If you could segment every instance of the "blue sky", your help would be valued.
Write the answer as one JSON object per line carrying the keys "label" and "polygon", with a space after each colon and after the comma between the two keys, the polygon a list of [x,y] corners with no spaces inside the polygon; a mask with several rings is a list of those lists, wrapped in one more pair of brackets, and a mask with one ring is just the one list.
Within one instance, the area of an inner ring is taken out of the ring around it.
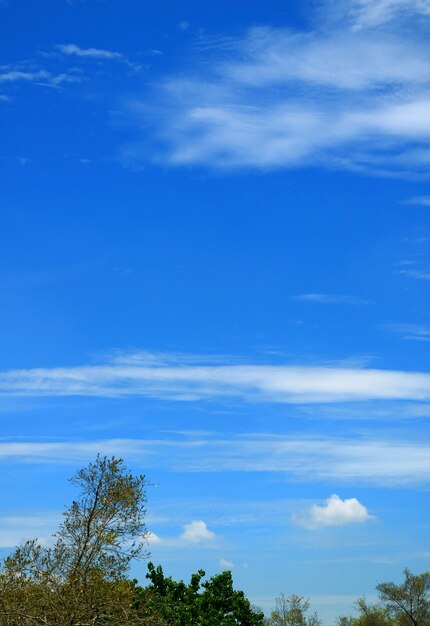
{"label": "blue sky", "polygon": [[[31,535],[46,540],[59,522],[64,505],[74,496],[66,478],[98,453],[122,456],[133,469],[147,474],[151,558],[176,577],[186,577],[200,567],[212,574],[231,566],[236,585],[267,611],[281,592],[305,595],[329,625],[337,614],[352,612],[353,600],[363,594],[372,599],[377,581],[398,580],[405,565],[418,572],[428,568],[430,453],[429,289],[430,285],[430,43],[430,4],[429,0],[269,1],[244,2],[103,0],[5,0],[0,3],[2,58],[0,69],[0,291],[0,373],[1,463],[0,546],[4,551]],[[132,572],[143,580],[146,565],[137,563]]]}

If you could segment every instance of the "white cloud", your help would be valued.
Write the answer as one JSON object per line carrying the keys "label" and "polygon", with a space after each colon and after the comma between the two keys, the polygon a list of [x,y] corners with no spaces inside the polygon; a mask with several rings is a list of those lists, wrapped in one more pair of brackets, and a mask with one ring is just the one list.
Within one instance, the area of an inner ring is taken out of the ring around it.
{"label": "white cloud", "polygon": [[145,540],[150,544],[160,544],[162,541],[162,539],[156,534],[150,531],[148,531],[145,535]]}
{"label": "white cloud", "polygon": [[408,204],[422,206],[430,206],[430,196],[416,196],[408,199],[404,201],[404,204]]}
{"label": "white cloud", "polygon": [[90,58],[104,60],[124,60],[124,55],[120,53],[108,50],[95,48],[82,48],[75,44],[62,44],[55,47],[61,53],[65,55],[70,55],[79,57],[84,58]]}
{"label": "white cloud", "polygon": [[205,522],[201,520],[194,520],[184,526],[184,532],[180,535],[181,539],[187,542],[194,543],[200,543],[210,541],[216,537],[215,533],[209,530]]}
{"label": "white cloud", "polygon": [[43,69],[31,71],[20,69],[15,69],[11,68],[6,71],[0,72],[0,83],[11,84],[22,82],[27,83],[32,83],[57,87],[64,83],[72,83],[81,81],[81,77],[74,74],[61,73],[55,74]]}
{"label": "white cloud", "polygon": [[141,465],[145,469],[169,466],[173,472],[273,472],[293,480],[318,481],[395,485],[421,485],[430,483],[430,445],[424,442],[393,440],[346,438],[318,438],[294,436],[260,435],[255,437],[241,436],[233,438],[197,438],[186,441],[175,439],[116,439],[85,441],[41,442],[0,442],[0,461],[16,461],[36,463],[75,464],[89,461],[98,453],[126,458]]}
{"label": "white cloud", "polygon": [[403,269],[398,272],[398,273],[407,277],[412,278],[418,280],[430,281],[430,271],[417,269]]}
{"label": "white cloud", "polygon": [[[160,96],[152,110],[135,100],[130,104],[129,117],[147,129],[149,117],[154,121],[159,142],[158,159],[173,165],[197,164],[223,168],[250,167],[263,169],[318,164],[383,174],[428,176],[430,129],[430,46],[425,28],[417,23],[413,40],[394,17],[413,5],[409,15],[426,14],[429,4],[425,1],[364,0],[343,5],[343,20],[310,33],[266,27],[253,28],[242,38],[221,40],[211,47],[210,42],[198,52],[205,62],[188,73],[171,77],[162,84]],[[134,164],[147,155],[147,135],[144,145],[138,141],[125,147],[122,154],[123,160]],[[363,26],[387,19],[391,25],[383,30],[372,30]],[[356,30],[349,28],[352,18]]]}
{"label": "white cloud", "polygon": [[393,323],[391,324],[386,324],[382,327],[387,330],[401,335],[404,339],[422,341],[430,341],[430,326],[423,324],[399,323]]}
{"label": "white cloud", "polygon": [[27,82],[40,81],[46,81],[51,77],[50,73],[44,70],[32,71],[12,70],[0,73],[0,82],[14,82],[23,81]]}
{"label": "white cloud", "polygon": [[234,563],[231,561],[221,558],[219,561],[220,567],[223,569],[233,569],[234,567]]}
{"label": "white cloud", "polygon": [[365,28],[379,26],[400,17],[401,19],[409,15],[420,14],[430,16],[430,0],[352,0],[350,12],[356,28]]}
{"label": "white cloud", "polygon": [[29,539],[37,539],[40,544],[47,545],[51,542],[53,533],[61,520],[61,514],[47,514],[41,515],[22,515],[6,516],[0,517],[0,547],[5,548],[12,548],[21,544]]}
{"label": "white cloud", "polygon": [[353,523],[361,523],[372,519],[367,510],[356,498],[352,498],[343,500],[337,495],[333,494],[326,500],[324,505],[313,505],[306,514],[293,516],[293,521],[297,524],[309,529],[315,529],[328,526],[342,526]]}
{"label": "white cloud", "polygon": [[367,304],[366,300],[349,295],[333,295],[321,293],[308,293],[295,296],[295,300],[307,302],[311,302],[327,304],[341,304],[358,306]]}
{"label": "white cloud", "polygon": [[[427,46],[418,40],[411,47],[407,47],[401,35],[393,33],[352,33],[341,29],[328,32],[296,33],[288,30],[261,27],[251,29],[245,38],[237,41],[231,52],[230,61],[220,66],[217,77],[227,79],[239,85],[243,84],[255,87],[271,86],[275,84],[293,87],[290,81],[297,81],[310,86],[329,87],[357,91],[384,85],[394,87],[400,84],[426,83],[429,61],[426,57]],[[388,63],[394,58],[399,62],[395,67]],[[403,58],[397,58],[400,49],[406,53]],[[298,95],[294,92],[290,94],[294,97]],[[342,49],[344,55],[338,55]]]}
{"label": "white cloud", "polygon": [[121,357],[104,364],[57,368],[40,368],[24,370],[11,370],[0,373],[0,396],[90,396],[109,397],[144,396],[184,401],[207,399],[235,398],[241,401],[250,401],[306,404],[379,400],[403,400],[424,401],[430,399],[430,374],[421,372],[387,370],[342,366],[344,367],[255,364],[231,364],[227,362],[181,358],[175,355],[170,360],[167,354],[162,361],[157,354],[152,361],[145,355],[141,361],[138,354]]}

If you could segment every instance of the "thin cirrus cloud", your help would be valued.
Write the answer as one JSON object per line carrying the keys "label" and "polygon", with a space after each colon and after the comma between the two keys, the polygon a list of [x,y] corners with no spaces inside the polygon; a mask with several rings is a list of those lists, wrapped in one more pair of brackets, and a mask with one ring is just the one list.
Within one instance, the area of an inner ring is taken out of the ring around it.
{"label": "thin cirrus cloud", "polygon": [[430,326],[423,324],[399,323],[393,323],[391,324],[386,324],[382,327],[388,331],[400,335],[404,339],[410,340],[423,341],[425,342],[430,341]]}
{"label": "thin cirrus cloud", "polygon": [[234,399],[241,401],[270,402],[293,404],[309,404],[351,402],[375,400],[390,400],[423,402],[430,400],[430,374],[421,372],[344,367],[258,364],[202,361],[191,358],[163,355],[155,355],[151,361],[150,355],[138,353],[119,357],[103,364],[66,367],[11,370],[0,373],[0,396],[82,396],[115,397],[142,396],[183,401]]}
{"label": "thin cirrus cloud", "polygon": [[82,48],[75,44],[61,44],[56,46],[56,48],[61,54],[69,56],[74,56],[82,58],[89,58],[103,60],[124,60],[124,55],[118,52],[102,49],[92,47],[88,48]]}
{"label": "thin cirrus cloud", "polygon": [[359,306],[368,304],[366,300],[354,296],[348,295],[337,295],[321,293],[307,293],[305,294],[301,294],[294,297],[295,300],[313,303],[332,304],[342,304],[346,305]]}
{"label": "thin cirrus cloud", "polygon": [[356,28],[361,28],[379,26],[399,17],[406,17],[414,14],[430,15],[430,4],[429,0],[353,0],[350,9],[350,15]]}
{"label": "thin cirrus cloud", "polygon": [[43,69],[40,69],[31,71],[18,68],[10,68],[6,71],[0,72],[0,83],[4,84],[25,83],[34,83],[44,85],[48,85],[53,87],[57,87],[64,83],[80,82],[82,80],[78,75],[61,72],[62,73],[53,73]]}
{"label": "thin cirrus cloud", "polygon": [[37,539],[40,544],[45,545],[50,543],[52,535],[61,515],[45,514],[46,515],[12,516],[0,517],[0,548],[12,548],[26,541],[29,537]]}
{"label": "thin cirrus cloud", "polygon": [[366,507],[355,498],[351,498],[342,500],[338,495],[334,494],[327,499],[323,505],[314,504],[306,513],[298,515],[293,515],[292,519],[294,523],[310,530],[315,530],[322,527],[335,526],[342,526],[352,524],[365,522],[375,518],[368,513]]}
{"label": "thin cirrus cloud", "polygon": [[403,269],[398,272],[400,274],[409,278],[412,278],[417,280],[430,281],[430,271],[421,269],[413,268],[409,268],[411,269]]}
{"label": "thin cirrus cloud", "polygon": [[36,463],[74,464],[88,461],[98,453],[123,457],[148,469],[168,466],[172,471],[189,473],[200,472],[248,472],[276,473],[288,479],[315,482],[366,484],[392,486],[428,485],[430,481],[430,444],[415,441],[347,438],[314,438],[307,436],[279,436],[278,435],[239,436],[231,439],[223,438],[193,439],[186,441],[174,439],[114,439],[89,441],[35,442],[12,441],[0,442],[0,461],[9,463],[13,461]]}
{"label": "thin cirrus cloud", "polygon": [[[156,104],[153,108],[135,98],[129,101],[129,115],[137,127],[147,128],[149,120],[153,121],[158,143],[156,159],[175,166],[192,164],[223,168],[286,168],[316,164],[391,175],[428,176],[430,128],[430,45],[421,21],[427,13],[427,3],[411,2],[406,13],[416,21],[414,41],[404,31],[401,18],[407,2],[354,2],[350,11],[343,11],[342,19],[319,25],[311,32],[269,27],[254,27],[241,37],[227,37],[213,45],[205,40],[199,54],[205,61],[190,72],[174,75],[161,82]],[[144,141],[136,141],[124,147],[122,157],[125,162],[135,163],[147,157],[147,135]],[[371,28],[377,23],[385,23],[384,30]]]}
{"label": "thin cirrus cloud", "polygon": [[405,204],[421,206],[430,206],[430,196],[426,195],[422,196],[415,196],[407,199],[402,203]]}

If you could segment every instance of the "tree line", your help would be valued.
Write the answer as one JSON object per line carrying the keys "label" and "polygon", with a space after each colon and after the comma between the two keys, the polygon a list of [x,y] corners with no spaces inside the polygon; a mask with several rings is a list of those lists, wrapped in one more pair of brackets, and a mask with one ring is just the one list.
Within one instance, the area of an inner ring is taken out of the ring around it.
{"label": "tree line", "polygon": [[[97,456],[96,460],[78,471],[70,480],[78,489],[78,496],[64,512],[64,518],[50,546],[44,546],[32,539],[17,548],[2,561],[0,571],[0,626],[322,626],[318,614],[310,612],[309,600],[297,595],[282,595],[277,598],[275,607],[268,617],[252,605],[243,592],[234,589],[231,571],[224,571],[205,581],[205,572],[201,570],[191,576],[190,582],[176,581],[165,575],[161,566],[148,563],[147,583],[144,587],[127,576],[131,560],[148,556],[143,539],[148,536],[145,524],[146,484],[144,475],[134,476],[120,459]],[[356,601],[357,616],[339,616],[337,626],[430,626],[430,573],[415,575],[405,568],[402,584],[382,583],[377,586],[380,602],[369,605],[363,597]]]}

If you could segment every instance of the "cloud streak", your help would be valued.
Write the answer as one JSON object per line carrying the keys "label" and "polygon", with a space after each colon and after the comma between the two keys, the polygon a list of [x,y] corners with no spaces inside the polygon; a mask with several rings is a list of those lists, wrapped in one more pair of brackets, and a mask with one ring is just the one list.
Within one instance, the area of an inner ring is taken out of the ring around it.
{"label": "cloud streak", "polygon": [[403,339],[421,341],[430,341],[430,326],[423,324],[401,323],[384,324],[383,328],[388,331],[401,335]]}
{"label": "cloud streak", "polygon": [[91,460],[98,453],[118,456],[147,469],[167,466],[174,472],[198,473],[229,472],[250,472],[275,473],[297,481],[339,483],[360,483],[393,486],[425,485],[430,483],[430,445],[423,442],[348,438],[321,438],[293,436],[260,435],[255,437],[241,436],[230,439],[195,439],[184,441],[169,439],[112,439],[87,441],[37,442],[0,442],[0,461],[35,463],[74,464]]}
{"label": "cloud streak", "polygon": [[4,516],[0,518],[0,547],[5,548],[12,548],[24,542],[30,538],[36,538],[40,544],[46,545],[51,542],[53,533],[58,524],[61,520],[61,514],[51,514],[47,514]]}
{"label": "cloud streak", "polygon": [[103,60],[125,60],[124,54],[108,50],[95,48],[82,48],[75,44],[61,44],[56,46],[56,48],[61,54],[69,56],[74,56],[82,58],[89,58]]}
{"label": "cloud streak", "polygon": [[430,196],[426,195],[422,196],[416,196],[409,198],[408,199],[404,201],[404,204],[420,206],[430,206]]}
{"label": "cloud streak", "polygon": [[64,83],[80,82],[82,80],[79,76],[62,72],[60,73],[53,73],[43,69],[31,71],[20,69],[15,69],[11,68],[6,71],[0,72],[0,83],[6,84],[23,83],[33,83],[57,87]]}
{"label": "cloud streak", "polygon": [[232,399],[244,401],[304,404],[350,402],[374,400],[430,401],[430,377],[429,373],[347,367],[335,367],[321,366],[314,367],[296,366],[215,363],[177,357],[141,355],[139,353],[120,357],[106,364],[56,368],[44,368],[13,370],[0,373],[0,396],[88,396],[111,397],[141,396],[186,401]]}
{"label": "cloud streak", "polygon": [[342,304],[346,305],[359,306],[368,304],[367,301],[357,297],[349,295],[335,295],[320,293],[308,293],[304,294],[298,295],[294,297],[295,300],[313,303],[332,304]]}

